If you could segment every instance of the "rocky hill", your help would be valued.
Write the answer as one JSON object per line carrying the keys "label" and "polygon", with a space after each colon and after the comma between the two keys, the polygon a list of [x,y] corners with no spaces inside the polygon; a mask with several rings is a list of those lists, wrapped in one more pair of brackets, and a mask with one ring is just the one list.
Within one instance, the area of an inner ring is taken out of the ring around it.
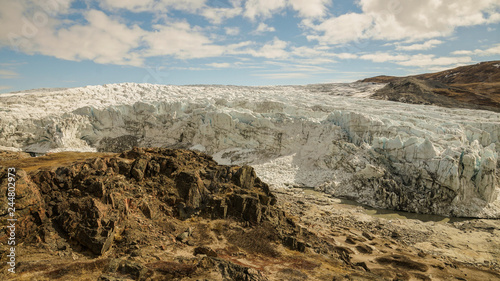
{"label": "rocky hill", "polygon": [[[429,104],[453,108],[465,108],[491,110],[491,111],[500,112],[500,61],[490,61],[488,62],[483,62],[473,65],[463,66],[435,73],[430,73],[410,76],[406,77],[380,76],[360,80],[363,82],[390,83],[386,86],[378,91],[372,98],[403,102],[408,103]],[[408,83],[410,80],[413,84],[413,90],[400,88],[401,84]],[[425,90],[425,94],[421,93]]]}
{"label": "rocky hill", "polygon": [[[355,222],[347,216],[333,214],[332,204],[318,198],[280,194],[278,198],[256,175],[254,169],[248,166],[220,166],[207,154],[184,150],[136,148],[119,154],[83,153],[59,153],[33,158],[20,153],[2,152],[0,162],[0,192],[5,195],[7,187],[7,167],[16,167],[16,247],[17,261],[15,274],[7,272],[7,248],[2,247],[0,279],[5,280],[266,280],[425,280],[451,278],[473,280],[492,280],[500,277],[495,252],[482,255],[488,262],[477,259],[471,263],[449,253],[444,256],[433,254],[437,249],[423,250],[411,245],[428,240],[434,231],[421,224],[419,230],[363,219]],[[475,237],[483,237],[492,243],[498,243],[494,235],[500,228],[493,224],[483,223],[483,227],[493,233],[475,232]],[[2,213],[0,242],[4,245],[10,236],[7,221],[8,213]],[[1,200],[1,210],[7,210],[7,200]],[[468,250],[457,244],[461,255]],[[432,245],[444,248],[437,239]]]}

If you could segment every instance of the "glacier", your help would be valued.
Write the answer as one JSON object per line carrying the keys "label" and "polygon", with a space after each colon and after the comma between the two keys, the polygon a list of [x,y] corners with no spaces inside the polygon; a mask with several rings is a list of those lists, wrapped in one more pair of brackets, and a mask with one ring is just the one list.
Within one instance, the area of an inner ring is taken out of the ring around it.
{"label": "glacier", "polygon": [[498,159],[500,131],[500,114],[488,111],[444,108],[426,105],[415,105],[369,99],[371,95],[384,85],[357,82],[353,83],[294,86],[264,86],[258,87],[207,85],[180,86],[126,83],[63,89],[42,89],[0,95],[0,149],[19,150],[40,153],[63,151],[119,151],[136,146],[187,148],[206,152],[221,164],[253,165],[260,177],[274,188],[304,187],[317,189],[335,196],[344,197],[375,207],[422,213],[464,217],[500,218],[499,178]]}

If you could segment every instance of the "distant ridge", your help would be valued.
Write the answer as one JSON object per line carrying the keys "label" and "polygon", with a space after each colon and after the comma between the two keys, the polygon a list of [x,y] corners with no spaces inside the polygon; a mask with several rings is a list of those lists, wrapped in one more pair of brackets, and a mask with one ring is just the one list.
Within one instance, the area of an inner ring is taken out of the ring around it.
{"label": "distant ridge", "polygon": [[[387,86],[377,91],[371,98],[418,104],[431,104],[446,107],[453,107],[490,110],[500,112],[500,61],[489,61],[471,65],[463,66],[443,71],[403,77],[387,76],[383,75],[364,79],[360,82],[389,83]],[[407,86],[402,88],[402,85],[411,81],[414,85],[410,87]],[[418,83],[419,80],[426,82],[424,84]]]}

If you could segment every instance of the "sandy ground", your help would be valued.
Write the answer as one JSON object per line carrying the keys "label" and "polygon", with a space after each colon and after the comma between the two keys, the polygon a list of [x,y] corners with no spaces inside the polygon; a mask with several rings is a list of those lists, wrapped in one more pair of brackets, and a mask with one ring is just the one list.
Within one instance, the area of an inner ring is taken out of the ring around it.
{"label": "sandy ground", "polygon": [[[470,219],[450,218],[374,209],[356,205],[349,201],[333,198],[326,194],[309,190],[294,189],[286,191],[274,190],[280,204],[289,212],[298,218],[301,225],[316,233],[321,237],[333,239],[338,247],[345,247],[349,252],[352,263],[364,262],[371,272],[382,275],[383,268],[379,268],[380,264],[380,257],[386,255],[400,255],[407,256],[412,260],[429,264],[430,268],[423,273],[420,279],[425,280],[448,280],[443,271],[459,275],[463,274],[463,280],[500,280],[500,220]],[[459,276],[449,280],[461,280]]]}

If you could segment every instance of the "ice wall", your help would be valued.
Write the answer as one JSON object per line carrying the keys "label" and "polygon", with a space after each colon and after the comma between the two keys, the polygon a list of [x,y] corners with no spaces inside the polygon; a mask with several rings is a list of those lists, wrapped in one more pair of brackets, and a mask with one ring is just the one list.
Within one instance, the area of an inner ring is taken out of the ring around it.
{"label": "ice wall", "polygon": [[373,206],[418,212],[457,216],[500,217],[497,145],[500,131],[500,115],[492,112],[405,104],[367,99],[379,86],[363,83],[322,85],[321,90],[313,86],[241,87],[231,86],[168,86],[127,83],[69,89],[0,95],[0,146],[38,152],[69,150],[119,151],[134,146],[151,146],[192,148],[210,153],[219,162],[227,164],[250,164],[255,167],[260,177],[277,188],[296,186],[309,186],[340,196],[345,196]]}

